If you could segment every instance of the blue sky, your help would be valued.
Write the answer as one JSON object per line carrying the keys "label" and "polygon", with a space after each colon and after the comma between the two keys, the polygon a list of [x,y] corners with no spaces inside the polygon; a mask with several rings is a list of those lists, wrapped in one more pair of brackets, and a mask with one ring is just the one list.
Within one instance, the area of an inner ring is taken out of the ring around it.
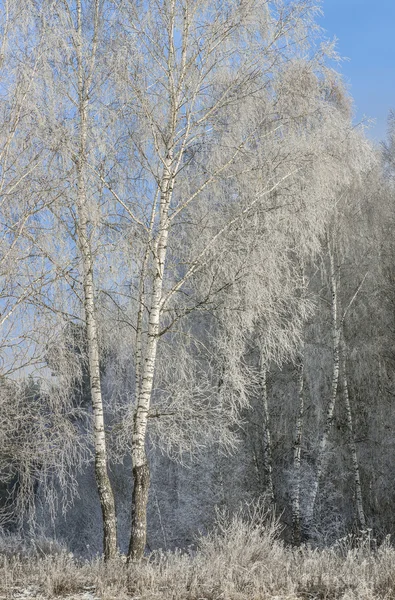
{"label": "blue sky", "polygon": [[337,49],[340,55],[349,58],[337,68],[343,75],[355,102],[355,121],[360,121],[364,115],[375,119],[376,123],[370,129],[367,136],[378,141],[384,138],[386,130],[386,119],[390,108],[395,109],[395,0],[323,0],[322,5],[324,16],[318,21],[325,30],[325,36],[329,38],[338,37]]}

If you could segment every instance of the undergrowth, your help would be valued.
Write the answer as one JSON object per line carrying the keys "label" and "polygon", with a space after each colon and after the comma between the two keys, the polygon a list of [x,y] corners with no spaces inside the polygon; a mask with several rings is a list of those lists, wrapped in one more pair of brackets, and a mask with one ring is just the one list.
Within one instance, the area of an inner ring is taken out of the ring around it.
{"label": "undergrowth", "polygon": [[123,556],[106,564],[100,559],[85,561],[76,559],[62,547],[47,540],[38,540],[28,547],[6,538],[0,542],[0,597],[7,599],[18,597],[54,598],[69,597],[113,599],[166,600],[395,600],[395,552],[388,540],[378,548],[372,546],[369,536],[341,540],[331,548],[315,550],[304,546],[298,549],[286,547],[279,539],[277,522],[268,518],[258,510],[248,517],[239,514],[231,518],[219,515],[215,531],[199,540],[197,548],[193,553],[175,552],[155,552],[139,563],[126,565]]}

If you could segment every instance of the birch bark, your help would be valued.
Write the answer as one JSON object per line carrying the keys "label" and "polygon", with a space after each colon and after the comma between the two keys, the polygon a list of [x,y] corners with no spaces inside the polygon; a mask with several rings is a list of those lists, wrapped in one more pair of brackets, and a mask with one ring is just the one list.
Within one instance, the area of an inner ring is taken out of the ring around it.
{"label": "birch bark", "polygon": [[[95,307],[95,295],[93,274],[94,268],[94,258],[90,238],[86,183],[87,146],[88,124],[88,103],[89,77],[85,79],[82,52],[83,39],[82,32],[82,9],[81,0],[77,0],[77,25],[76,48],[78,71],[78,93],[79,145],[78,154],[75,160],[77,176],[77,236],[83,264],[83,293],[88,353],[90,385],[94,426],[95,475],[100,501],[103,520],[103,548],[105,560],[115,558],[117,551],[117,530],[114,498],[107,467],[107,456],[100,368],[100,356],[97,321]],[[99,2],[96,0],[95,25],[95,36],[97,33]],[[91,58],[93,67],[95,48]]]}
{"label": "birch bark", "polygon": [[128,554],[129,560],[139,560],[143,557],[146,544],[147,528],[147,511],[149,484],[150,479],[148,462],[145,448],[149,412],[153,387],[162,303],[162,293],[164,272],[170,223],[168,215],[174,184],[174,176],[172,172],[172,154],[170,149],[165,160],[161,185],[159,213],[160,217],[159,233],[154,249],[154,259],[155,269],[149,315],[147,341],[143,364],[138,365],[138,373],[141,373],[141,383],[137,381],[138,385],[137,407],[134,417],[132,439],[132,453],[134,484],[132,503],[132,528]]}
{"label": "birch bark", "polygon": [[365,529],[366,525],[366,520],[363,506],[363,502],[361,482],[359,464],[354,432],[353,420],[350,402],[347,373],[346,354],[346,346],[343,335],[341,338],[341,352],[342,372],[343,396],[345,405],[347,425],[349,437],[349,445],[352,462],[352,467],[355,489],[355,496],[358,524],[361,529]]}
{"label": "birch bark", "polygon": [[[169,109],[167,121],[168,133],[164,155],[162,159],[163,171],[158,185],[159,201],[158,212],[156,196],[153,205],[146,249],[153,254],[154,273],[149,300],[149,310],[147,334],[144,353],[142,347],[142,316],[146,307],[144,280],[149,254],[145,254],[142,266],[136,340],[136,388],[137,404],[134,416],[132,436],[132,456],[134,485],[132,499],[132,524],[128,555],[128,560],[138,561],[143,557],[146,545],[147,531],[147,513],[150,473],[146,452],[146,443],[148,419],[152,396],[161,318],[163,307],[163,286],[168,240],[171,224],[169,212],[175,181],[175,175],[183,154],[183,146],[174,162],[174,149],[177,123],[181,104],[181,84],[185,75],[186,63],[185,39],[189,25],[186,14],[184,19],[183,44],[181,55],[181,69],[180,80],[176,82],[175,74],[177,70],[174,35],[176,19],[175,0],[169,4],[169,13],[167,34],[168,38],[168,54],[166,64],[167,87],[169,103]],[[158,231],[155,238],[153,233],[156,213],[158,216]]]}
{"label": "birch bark", "polygon": [[[271,50],[287,30],[280,21],[278,33],[268,29],[270,41],[266,47],[260,35],[248,35],[240,47],[239,27],[242,36],[262,23],[267,24],[268,15],[262,16],[261,5],[253,3],[245,9],[235,5],[228,15],[222,11],[209,18],[205,4],[170,1],[164,4],[138,6],[127,2],[124,7],[125,21],[131,20],[125,31],[125,40],[130,39],[130,67],[126,77],[122,66],[120,81],[126,82],[130,95],[127,100],[132,106],[134,97],[141,133],[131,135],[137,150],[139,166],[138,180],[147,177],[146,197],[152,206],[151,224],[146,223],[145,198],[140,212],[133,209],[140,201],[141,188],[138,187],[129,211],[129,201],[121,200],[111,187],[106,186],[144,234],[142,261],[137,289],[138,299],[136,327],[136,394],[131,437],[134,484],[132,503],[132,527],[128,555],[130,560],[140,560],[144,554],[147,532],[146,516],[149,484],[149,467],[146,452],[147,427],[154,388],[155,370],[159,337],[192,310],[188,301],[183,309],[168,318],[169,325],[162,329],[165,311],[171,315],[171,305],[199,271],[208,268],[222,239],[238,223],[249,217],[267,199],[267,210],[272,211],[270,195],[298,173],[300,168],[293,159],[273,177],[255,182],[255,136],[273,138],[273,150],[277,156],[276,123],[263,127],[266,116],[257,117],[255,126],[242,122],[248,106],[245,100],[261,93],[263,77],[272,78],[272,68],[283,59]],[[197,215],[195,234],[204,233],[194,247],[176,257],[166,251],[171,228],[187,232],[194,222],[193,206],[200,203],[196,213],[204,214],[211,194],[215,211],[217,193],[209,188],[217,189],[229,212],[225,218],[211,223]],[[270,499],[274,501],[271,459],[271,443],[268,425],[266,383],[262,389],[265,432],[264,449]],[[248,179],[253,172],[251,179],[252,193],[236,193],[242,203],[238,211],[235,197],[225,200],[233,180],[244,189],[244,178]],[[166,256],[169,264],[173,258],[173,273],[166,273]],[[256,61],[264,53],[270,61],[263,60],[259,68]],[[237,278],[231,275],[229,286],[236,284]],[[173,198],[173,189],[177,179],[177,188]],[[153,198],[156,189],[159,199]],[[205,145],[209,152],[201,152]],[[227,272],[220,275],[227,280]]]}
{"label": "birch bark", "polygon": [[331,324],[332,332],[332,347],[333,365],[332,372],[331,393],[327,408],[324,426],[319,445],[317,458],[315,475],[308,500],[306,511],[306,530],[311,531],[313,521],[315,504],[321,479],[323,474],[324,466],[325,454],[328,444],[330,431],[332,426],[337,394],[339,379],[340,357],[340,331],[338,321],[338,295],[337,276],[333,252],[328,239],[329,271],[331,295],[331,312],[332,320]]}

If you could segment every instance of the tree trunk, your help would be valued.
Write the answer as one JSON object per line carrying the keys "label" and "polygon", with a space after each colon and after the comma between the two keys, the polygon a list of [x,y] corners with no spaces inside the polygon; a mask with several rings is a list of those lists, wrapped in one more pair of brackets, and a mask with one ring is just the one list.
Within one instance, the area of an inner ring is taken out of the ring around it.
{"label": "tree trunk", "polygon": [[304,411],[304,357],[302,356],[297,367],[298,387],[299,409],[296,423],[294,444],[293,453],[293,467],[294,477],[292,503],[292,535],[294,545],[299,546],[302,540],[301,529],[300,493],[301,482],[300,480],[301,454],[303,431]]}
{"label": "tree trunk", "polygon": [[79,150],[76,160],[77,182],[77,212],[78,216],[77,233],[83,265],[83,283],[84,305],[89,367],[90,386],[94,426],[95,475],[100,501],[103,520],[103,548],[105,560],[113,558],[117,555],[117,527],[114,496],[107,468],[107,455],[104,422],[104,414],[101,388],[100,357],[97,321],[95,311],[94,283],[93,279],[94,261],[89,233],[89,224],[85,178],[86,174],[86,147],[88,120],[88,92],[86,82],[84,78],[84,68],[82,58],[82,13],[81,0],[77,0],[77,11],[78,25],[76,49],[77,53],[78,69],[79,117]]}
{"label": "tree trunk", "polygon": [[95,474],[103,518],[103,547],[105,560],[115,557],[117,550],[117,530],[114,497],[107,469],[107,457],[102,396],[101,391],[101,381],[96,317],[94,309],[93,280],[93,263],[89,245],[86,241],[86,230],[82,234],[81,247],[83,251],[84,275],[84,300],[87,341],[89,357],[89,367],[90,385],[94,424]]}
{"label": "tree trunk", "polygon": [[340,340],[338,318],[338,302],[337,279],[333,253],[328,241],[330,269],[331,302],[332,324],[332,344],[333,366],[332,374],[331,395],[327,406],[325,422],[319,445],[316,467],[315,476],[307,504],[306,511],[306,532],[311,531],[313,521],[315,504],[321,479],[323,474],[325,455],[328,444],[330,432],[332,425],[337,394],[339,379],[340,353]]}
{"label": "tree trunk", "polygon": [[342,336],[341,343],[342,374],[343,376],[343,391],[346,413],[347,424],[349,435],[349,444],[352,461],[352,466],[355,489],[356,510],[357,514],[358,524],[361,529],[366,529],[366,520],[363,506],[361,482],[360,475],[359,464],[354,434],[353,421],[350,403],[346,365],[346,345],[343,337]]}
{"label": "tree trunk", "polygon": [[149,479],[149,467],[145,449],[148,418],[153,387],[159,330],[162,307],[162,294],[164,270],[167,250],[167,243],[170,227],[168,212],[171,200],[174,182],[174,178],[171,172],[172,156],[170,152],[165,161],[161,185],[160,208],[160,221],[158,237],[154,253],[155,274],[152,288],[147,337],[147,341],[141,373],[141,384],[138,390],[137,404],[133,427],[132,444],[132,454],[134,482],[134,489],[132,507],[132,528],[128,556],[128,560],[139,560],[143,557],[146,543],[146,516],[148,499]]}
{"label": "tree trunk", "polygon": [[138,560],[142,558],[144,554],[146,543],[147,517],[148,495],[149,491],[150,475],[148,463],[133,467],[133,474],[134,484],[132,502],[132,534],[130,540],[128,555],[130,560]]}
{"label": "tree trunk", "polygon": [[264,423],[263,442],[263,461],[266,481],[267,489],[267,495],[271,506],[275,505],[275,499],[272,472],[273,472],[272,463],[272,455],[271,438],[269,424],[268,402],[267,391],[267,368],[261,363],[260,373],[261,393]]}
{"label": "tree trunk", "polygon": [[107,456],[102,395],[101,390],[101,382],[97,325],[94,308],[93,275],[93,263],[89,245],[86,241],[86,228],[82,235],[81,246],[83,250],[84,276],[84,301],[86,325],[87,342],[89,357],[89,373],[94,425],[95,476],[100,500],[103,522],[103,548],[105,560],[115,558],[117,551],[117,529],[114,497],[107,469]]}

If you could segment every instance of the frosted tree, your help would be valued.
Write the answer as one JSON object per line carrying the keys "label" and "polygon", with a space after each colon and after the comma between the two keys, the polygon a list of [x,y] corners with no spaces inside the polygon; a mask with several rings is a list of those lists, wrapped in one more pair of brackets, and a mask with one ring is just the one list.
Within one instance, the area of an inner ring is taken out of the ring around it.
{"label": "frosted tree", "polygon": [[34,332],[31,336],[21,323],[30,319],[26,311],[27,300],[43,285],[46,273],[39,261],[32,257],[32,246],[24,239],[24,233],[32,224],[44,205],[36,187],[28,188],[25,180],[33,178],[45,157],[42,146],[32,133],[32,129],[39,118],[39,114],[34,104],[36,93],[36,77],[40,62],[41,45],[29,39],[28,32],[30,24],[29,14],[26,10],[17,11],[13,3],[4,2],[1,9],[0,72],[2,91],[0,106],[0,213],[1,217],[0,236],[0,295],[1,377],[4,378],[25,367],[33,360],[34,348]]}
{"label": "frosted tree", "polygon": [[[133,330],[134,362],[130,369],[135,378],[132,408],[124,414],[125,429],[130,431],[134,481],[130,558],[141,559],[145,549],[149,472],[146,450],[148,423],[165,422],[188,432],[188,418],[178,427],[181,416],[187,417],[191,400],[200,397],[202,403],[200,431],[215,431],[213,393],[215,388],[222,408],[216,415],[227,426],[226,413],[236,420],[257,382],[256,371],[240,368],[253,330],[261,323],[264,362],[295,349],[307,308],[300,301],[293,251],[307,254],[319,245],[317,232],[325,220],[327,199],[333,197],[334,187],[330,179],[341,159],[330,160],[351,132],[349,121],[329,100],[336,90],[334,74],[325,67],[325,50],[310,61],[304,59],[305,41],[314,30],[315,5],[305,2],[267,4],[254,1],[241,5],[231,2],[219,10],[206,2],[180,2],[176,0],[151,6],[135,6],[127,2],[119,4],[120,16],[114,48],[118,63],[113,75],[117,91],[112,113],[112,137],[118,140],[95,175],[117,203],[117,214],[129,235],[131,264],[126,278],[136,302],[128,303],[115,285],[106,292],[125,332]],[[211,313],[213,348],[202,360],[205,370],[195,360],[208,337],[196,335],[188,315]],[[167,368],[172,357],[170,340],[181,350],[174,367],[179,387]],[[194,395],[189,384],[180,392],[181,382],[187,382],[186,372],[191,380],[204,375]],[[174,393],[170,394],[158,374],[165,376]]]}
{"label": "frosted tree", "polygon": [[[331,342],[332,364],[330,395],[326,405],[323,428],[320,437],[316,461],[316,471],[306,510],[307,528],[311,527],[315,502],[320,482],[323,478],[326,460],[326,455],[334,419],[336,402],[338,401],[340,390],[345,412],[349,447],[352,463],[352,472],[355,488],[355,505],[358,524],[361,528],[365,527],[366,521],[363,508],[360,473],[349,393],[347,369],[347,347],[345,339],[345,325],[354,310],[369,272],[369,261],[364,260],[368,253],[368,238],[364,238],[364,223],[362,218],[355,224],[355,215],[362,211],[360,177],[364,178],[364,171],[368,173],[373,161],[373,152],[366,154],[366,167],[349,187],[344,190],[336,204],[331,222],[329,222],[325,239],[326,251],[326,284],[328,288],[328,303],[331,315]],[[346,274],[347,263],[359,251],[357,277]]]}
{"label": "frosted tree", "polygon": [[[234,426],[260,386],[260,376],[274,359],[278,364],[298,350],[303,323],[311,308],[301,291],[299,261],[316,252],[331,204],[351,169],[345,157],[361,148],[345,111],[337,105],[341,88],[334,73],[324,65],[331,48],[309,49],[309,41],[314,39],[316,6],[309,1],[227,3],[216,8],[206,1],[174,0],[148,5],[81,0],[46,0],[38,8],[36,23],[45,51],[38,78],[40,92],[36,102],[40,115],[35,130],[46,154],[39,171],[40,196],[46,203],[45,211],[25,235],[52,276],[34,298],[59,344],[52,354],[59,384],[73,381],[67,335],[69,324],[82,324],[86,331],[86,349],[92,399],[95,470],[103,517],[105,559],[116,555],[115,503],[108,474],[108,456],[100,366],[105,343],[109,356],[115,356],[110,409],[119,420],[110,431],[121,454],[130,449],[133,465],[132,531],[129,550],[130,559],[142,558],[146,542],[146,520],[150,473],[147,455],[148,432],[169,454],[195,454],[202,445],[218,442],[227,448],[235,446]],[[267,406],[265,434],[270,447],[269,410]]]}
{"label": "frosted tree", "polygon": [[2,482],[11,493],[1,508],[2,523],[9,521],[22,525],[27,517],[32,526],[35,521],[35,490],[40,486],[53,511],[57,508],[57,491],[59,483],[64,487],[63,508],[67,505],[75,489],[74,469],[83,461],[84,452],[78,430],[72,424],[72,409],[49,385],[41,387],[40,381],[49,381],[47,363],[48,346],[53,336],[52,324],[44,318],[37,304],[37,299],[45,295],[55,275],[35,245],[35,234],[43,214],[49,209],[52,199],[42,192],[43,188],[51,188],[52,182],[45,168],[52,155],[43,142],[40,132],[43,118],[40,108],[40,77],[43,67],[44,42],[39,34],[34,14],[29,3],[19,6],[12,2],[4,1],[0,13],[0,74],[2,89],[0,104],[0,315],[0,400],[2,413],[0,470]]}
{"label": "frosted tree", "polygon": [[42,195],[47,199],[48,207],[30,238],[52,274],[52,280],[35,302],[52,325],[57,343],[52,345],[50,359],[57,374],[58,387],[69,391],[82,367],[75,369],[75,357],[68,350],[67,332],[71,332],[73,323],[82,325],[85,331],[86,360],[89,376],[93,421],[93,438],[95,473],[102,512],[104,533],[103,546],[105,560],[114,557],[117,551],[117,539],[115,502],[109,477],[100,366],[101,352],[97,311],[98,281],[105,276],[106,262],[99,250],[99,237],[107,235],[103,224],[109,205],[103,197],[102,188],[92,178],[92,172],[100,158],[101,147],[97,142],[97,133],[100,129],[101,115],[97,105],[100,94],[106,95],[101,83],[108,77],[109,65],[104,63],[103,52],[105,22],[104,15],[105,7],[101,0],[66,2],[48,0],[38,7],[39,34],[43,41],[46,56],[39,74],[40,94],[37,102],[43,114],[37,130],[48,157],[41,171],[50,180],[50,185],[41,188]]}

